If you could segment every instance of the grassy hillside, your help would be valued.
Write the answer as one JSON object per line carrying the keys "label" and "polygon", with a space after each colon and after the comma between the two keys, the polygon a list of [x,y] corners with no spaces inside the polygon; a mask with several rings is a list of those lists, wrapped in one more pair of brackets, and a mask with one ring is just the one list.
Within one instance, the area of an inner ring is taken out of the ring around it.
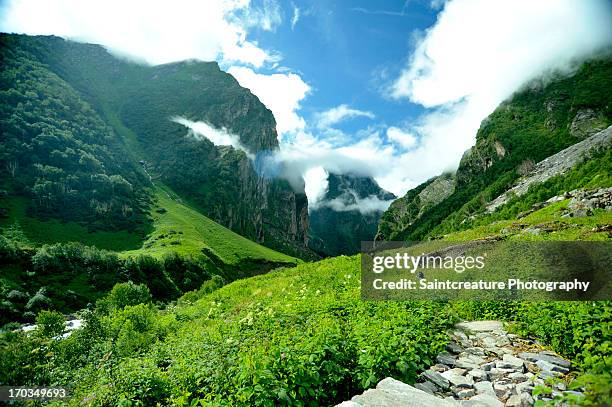
{"label": "grassy hillside", "polygon": [[155,183],[156,206],[152,212],[153,220],[153,230],[140,249],[122,252],[121,256],[137,256],[143,254],[160,257],[172,252],[178,253],[182,255],[195,255],[203,252],[212,254],[227,265],[235,265],[244,260],[259,260],[273,262],[296,263],[296,258],[280,253],[251,241],[214,222],[200,213],[182,200],[175,192],[159,183]]}
{"label": "grassy hillside", "polygon": [[[182,297],[176,305],[159,310],[147,303],[136,304],[127,293],[121,302],[113,295],[91,312],[85,312],[86,328],[63,341],[53,341],[42,333],[28,336],[21,333],[4,335],[1,340],[8,351],[0,355],[0,371],[5,372],[1,382],[73,384],[76,394],[70,405],[114,405],[123,400],[139,405],[276,405],[329,405],[352,396],[388,375],[413,384],[419,371],[429,366],[446,341],[446,330],[460,317],[477,319],[498,318],[513,322],[513,331],[536,338],[573,360],[577,368],[587,372],[576,383],[586,387],[586,395],[598,406],[610,400],[609,344],[611,339],[609,315],[612,310],[608,302],[549,302],[545,303],[497,302],[367,302],[360,299],[360,256],[348,257],[343,256],[314,263],[304,263],[293,269],[279,269],[267,274],[238,281],[218,289],[209,284]],[[579,237],[604,238],[606,232],[592,233],[593,226],[610,223],[610,215],[598,210],[591,218],[573,221]],[[533,226],[558,220],[557,212],[564,201],[521,218],[522,225]],[[480,238],[500,233],[501,224],[448,237],[452,239]],[[535,239],[566,239],[567,235],[539,234]],[[7,366],[21,366],[26,358],[30,365],[16,370],[1,368]],[[52,349],[52,353],[36,352],[41,348]]]}

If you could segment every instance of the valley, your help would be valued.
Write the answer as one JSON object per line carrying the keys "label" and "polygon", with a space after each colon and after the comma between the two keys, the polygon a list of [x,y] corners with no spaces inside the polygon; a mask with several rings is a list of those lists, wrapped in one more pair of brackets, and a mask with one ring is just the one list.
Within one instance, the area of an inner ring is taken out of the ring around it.
{"label": "valley", "polygon": [[[499,320],[499,335],[517,342],[511,354],[527,343],[567,359],[573,371],[554,382],[534,366],[527,396],[506,385],[497,397],[504,402],[524,398],[527,404],[607,405],[612,399],[610,301],[366,301],[362,299],[360,241],[468,242],[489,239],[503,241],[610,241],[612,237],[612,162],[610,140],[612,120],[612,59],[608,50],[595,56],[572,71],[534,80],[512,95],[481,123],[474,146],[464,153],[457,171],[441,173],[398,197],[382,188],[373,178],[349,173],[328,175],[328,190],[316,207],[308,201],[303,180],[298,186],[281,172],[272,178],[257,165],[280,149],[275,118],[260,100],[215,63],[190,61],[150,66],[114,57],[98,45],[76,43],[55,37],[0,34],[2,64],[0,68],[0,231],[0,384],[70,387],[71,399],[46,404],[107,406],[334,405],[389,382],[388,377],[416,387],[430,386],[423,378],[446,348],[466,337],[448,335],[460,321]],[[217,145],[169,118],[182,117],[240,137],[237,145]],[[449,394],[467,403],[479,394],[473,382],[466,393]],[[82,325],[65,333],[65,320],[81,320]],[[364,211],[358,203],[370,199],[375,210]],[[482,338],[469,336],[471,350]],[[37,324],[24,332],[24,324]]]}

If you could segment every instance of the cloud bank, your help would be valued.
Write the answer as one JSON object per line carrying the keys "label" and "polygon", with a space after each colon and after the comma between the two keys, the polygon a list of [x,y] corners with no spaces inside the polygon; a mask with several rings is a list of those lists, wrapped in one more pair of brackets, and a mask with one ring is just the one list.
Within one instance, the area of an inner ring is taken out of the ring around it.
{"label": "cloud bank", "polygon": [[171,3],[157,1],[135,0],[80,1],[76,0],[8,0],[2,7],[0,30],[4,32],[26,33],[33,35],[56,35],[84,42],[102,44],[112,52],[152,64],[159,64],[191,59],[208,61],[216,60],[228,63],[237,62],[259,67],[278,58],[274,53],[260,48],[257,43],[247,39],[249,29],[256,27],[263,30],[273,31],[282,21],[278,5],[272,1],[265,1],[260,8],[251,7],[249,0],[176,0]]}
{"label": "cloud bank", "polygon": [[342,104],[338,106],[317,114],[315,119],[317,127],[322,128],[327,128],[332,127],[345,120],[358,117],[366,117],[372,119],[375,117],[374,113],[352,108],[345,104]]}

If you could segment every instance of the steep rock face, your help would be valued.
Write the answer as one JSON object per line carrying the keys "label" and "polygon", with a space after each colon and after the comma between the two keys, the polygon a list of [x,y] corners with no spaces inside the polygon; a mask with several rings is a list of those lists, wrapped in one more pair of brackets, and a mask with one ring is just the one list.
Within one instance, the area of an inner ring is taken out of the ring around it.
{"label": "steep rock face", "polygon": [[454,175],[446,173],[433,178],[422,184],[416,188],[411,190],[403,197],[394,201],[386,212],[382,216],[378,228],[375,241],[391,241],[399,237],[403,231],[417,220],[432,206],[436,205],[449,196],[454,192],[456,181]]}
{"label": "steep rock face", "polygon": [[123,139],[133,155],[144,163],[153,180],[159,179],[170,186],[207,216],[242,235],[270,247],[303,257],[308,257],[312,254],[307,248],[308,215],[306,198],[303,189],[294,190],[288,183],[280,179],[267,179],[258,174],[251,160],[245,152],[225,146],[216,146],[205,138],[192,136],[186,127],[171,120],[174,116],[204,122],[215,129],[236,135],[251,156],[276,150],[278,146],[275,120],[271,112],[248,89],[242,88],[232,76],[220,70],[217,63],[188,61],[155,66],[141,65],[113,57],[101,46],[75,43],[55,37],[11,36],[4,37],[10,47],[24,48],[82,94]]}
{"label": "steep rock face", "polygon": [[383,189],[371,178],[348,174],[340,175],[331,173],[328,177],[328,189],[325,195],[315,208],[311,209],[310,216],[311,236],[310,247],[317,252],[326,255],[353,254],[359,252],[362,241],[369,241],[374,239],[379,219],[390,200],[394,199],[395,195]]}
{"label": "steep rock face", "polygon": [[406,204],[414,199],[431,181],[426,182],[408,193],[401,203],[392,205],[387,213],[383,214],[378,239],[418,240],[469,227],[475,215],[484,211],[487,204],[513,186],[519,177],[528,175],[539,162],[607,127],[612,123],[612,102],[609,90],[612,86],[612,57],[607,53],[585,63],[570,75],[559,74],[539,80],[534,80],[502,104],[482,122],[476,136],[476,144],[464,154],[455,175],[456,187],[453,192],[436,204],[430,205],[421,213],[419,206]]}

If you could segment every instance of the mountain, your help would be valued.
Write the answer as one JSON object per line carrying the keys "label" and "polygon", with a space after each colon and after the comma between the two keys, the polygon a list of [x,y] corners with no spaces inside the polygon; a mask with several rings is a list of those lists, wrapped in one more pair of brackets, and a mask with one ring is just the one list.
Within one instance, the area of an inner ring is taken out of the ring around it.
{"label": "mountain", "polygon": [[612,59],[608,53],[583,64],[570,75],[558,73],[533,81],[500,105],[492,114],[483,121],[477,133],[475,145],[463,154],[458,170],[453,175],[445,174],[423,183],[392,204],[387,212],[383,214],[377,233],[377,240],[418,240],[437,236],[459,229],[468,229],[476,223],[476,218],[485,211],[487,204],[512,187],[520,177],[529,175],[540,161],[598,132],[612,124],[612,97],[609,91],[612,87]]}
{"label": "mountain", "polygon": [[[454,349],[448,334],[458,320],[498,319],[512,326],[513,340],[528,349],[548,347],[572,362],[567,382],[546,380],[558,390],[527,386],[531,380],[538,385],[553,373],[527,365],[534,378],[523,381],[539,404],[611,405],[610,301],[362,301],[361,256],[340,256],[315,262],[302,262],[249,241],[201,214],[203,204],[196,199],[207,191],[190,191],[189,180],[175,180],[170,168],[187,171],[179,161],[161,162],[164,154],[154,143],[164,143],[163,135],[123,118],[119,101],[96,92],[124,92],[106,82],[90,95],[81,89],[96,88],[89,82],[75,87],[23,50],[2,51],[2,201],[5,219],[0,237],[0,317],[9,322],[0,330],[0,384],[70,388],[71,397],[53,404],[107,406],[109,405],[333,405],[373,387],[389,375],[411,385],[429,367],[439,362],[440,352]],[[612,228],[611,59],[594,59],[572,74],[534,82],[505,102],[479,128],[476,145],[464,156],[456,174],[443,174],[410,191],[388,208],[379,228],[379,236],[399,240],[437,239],[450,242],[497,241],[610,241]],[[324,203],[328,209],[349,208],[359,200],[371,199],[371,204],[391,197],[370,179],[332,174]],[[163,120],[170,141],[163,145],[171,158],[179,155],[174,149],[180,147],[181,157],[208,151],[216,169],[237,169],[217,162],[224,157],[248,164],[237,150],[181,139],[185,130]],[[79,310],[75,316],[81,328],[66,332],[66,316],[56,311]],[[96,204],[73,207],[64,194]],[[67,234],[94,244],[67,243]],[[123,61],[116,80],[127,75]],[[26,328],[13,321],[37,321]],[[362,219],[348,219],[346,224],[361,225]],[[254,150],[266,146],[244,140]],[[297,193],[278,187],[289,198]],[[329,212],[330,222],[342,211]],[[530,260],[512,265],[529,267]],[[180,72],[186,65],[171,65]]]}
{"label": "mountain", "polygon": [[[259,175],[247,153],[237,149],[215,145],[205,138],[191,136],[184,126],[171,120],[175,117],[204,122],[216,129],[237,135],[241,144],[252,155],[274,151],[278,146],[274,115],[249,91],[241,87],[233,77],[219,69],[218,64],[191,61],[155,66],[141,65],[112,56],[101,46],[71,42],[55,37],[32,37],[3,34],[0,39],[2,49],[4,101],[2,118],[5,171],[13,180],[4,187],[16,196],[28,196],[27,212],[36,216],[77,222],[90,229],[121,230],[146,235],[151,221],[146,215],[152,195],[148,191],[152,179],[163,182],[206,216],[248,238],[272,248],[303,257],[313,255],[307,248],[308,210],[303,187],[295,190],[283,179],[269,179]],[[47,117],[45,124],[35,123],[39,117]],[[8,164],[19,168],[12,172]]]}
{"label": "mountain", "polygon": [[371,241],[376,233],[378,222],[382,213],[392,199],[397,198],[393,194],[383,189],[370,177],[359,176],[352,174],[339,174],[329,173],[328,178],[328,187],[325,194],[310,211],[310,247],[316,252],[326,256],[334,256],[342,254],[355,254],[361,250],[361,241]]}

